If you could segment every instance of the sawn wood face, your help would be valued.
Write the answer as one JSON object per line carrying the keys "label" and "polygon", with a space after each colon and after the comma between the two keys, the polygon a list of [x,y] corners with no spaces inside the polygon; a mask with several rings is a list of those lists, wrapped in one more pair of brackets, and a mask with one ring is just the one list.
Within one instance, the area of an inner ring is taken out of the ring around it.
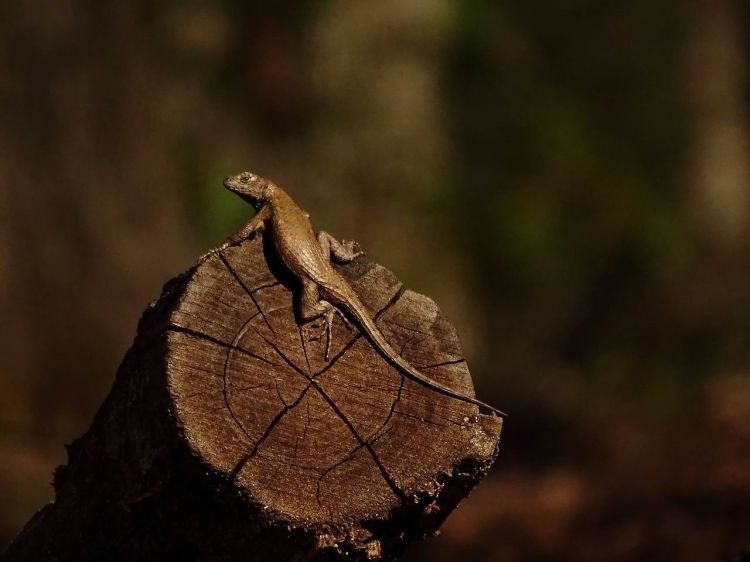
{"label": "sawn wood face", "polygon": [[[284,519],[312,524],[334,524],[384,518],[408,499],[427,493],[437,495],[461,464],[489,467],[496,454],[502,420],[494,416],[477,415],[476,406],[439,394],[405,377],[378,352],[357,328],[349,328],[337,316],[334,321],[330,359],[324,357],[325,338],[319,321],[300,325],[295,314],[294,280],[278,262],[270,243],[259,236],[207,258],[195,273],[171,319],[169,334],[169,385],[176,412],[184,422],[186,436],[195,451],[258,501]],[[470,375],[455,331],[431,299],[405,289],[389,270],[360,258],[353,263],[336,269],[359,294],[382,332],[405,359],[441,383],[468,394],[473,393]]]}

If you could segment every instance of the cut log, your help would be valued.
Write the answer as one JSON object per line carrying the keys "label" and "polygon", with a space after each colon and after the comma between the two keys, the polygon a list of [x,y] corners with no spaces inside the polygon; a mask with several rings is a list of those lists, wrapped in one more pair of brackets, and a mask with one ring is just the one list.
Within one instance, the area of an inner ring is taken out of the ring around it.
{"label": "cut log", "polygon": [[[162,297],[147,310],[110,393],[88,432],[69,447],[69,462],[55,473],[56,499],[34,517],[5,553],[5,561],[174,559],[211,561],[362,560],[390,559],[398,555],[409,542],[434,533],[453,508],[485,474],[497,455],[502,419],[480,413],[475,406],[439,394],[406,378],[388,363],[356,327],[350,327],[337,316],[332,329],[330,359],[325,358],[326,337],[321,322],[299,325],[295,313],[295,284],[261,235],[211,257],[166,285]],[[405,289],[390,271],[363,258],[337,269],[351,283],[394,348],[419,370],[445,385],[473,396],[473,386],[456,333],[431,299]]]}

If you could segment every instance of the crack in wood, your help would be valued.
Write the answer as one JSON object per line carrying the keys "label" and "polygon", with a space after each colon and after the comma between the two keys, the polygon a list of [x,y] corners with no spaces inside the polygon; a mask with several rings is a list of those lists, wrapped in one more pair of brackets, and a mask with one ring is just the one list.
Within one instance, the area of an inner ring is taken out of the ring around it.
{"label": "crack in wood", "polygon": [[[255,295],[255,291],[266,287],[259,287],[254,290],[250,290],[231,265],[222,251],[218,251],[218,255],[224,266],[250,298],[262,316],[267,326],[270,330],[272,334],[276,335],[276,333],[256,299]],[[277,282],[266,285],[270,287],[280,284]]]}
{"label": "crack in wood", "polygon": [[393,414],[401,416],[407,418],[414,419],[420,422],[434,425],[439,426],[443,425],[423,416],[419,416],[393,409]]}
{"label": "crack in wood", "polygon": [[205,340],[227,349],[238,352],[249,357],[256,359],[274,367],[278,367],[279,365],[261,356],[251,352],[245,349],[225,342],[220,339],[199,331],[174,324],[170,324],[167,328],[167,331],[171,331],[177,333],[182,333],[194,337]]}
{"label": "crack in wood", "polygon": [[255,456],[263,442],[269,437],[275,427],[284,417],[291,410],[299,403],[300,403],[312,385],[308,384],[293,403],[283,408],[271,422],[259,439],[255,442],[252,449],[238,461],[234,468],[229,475],[229,480],[234,481],[247,462]]}
{"label": "crack in wood", "polygon": [[[316,484],[316,499],[319,505],[321,505],[321,486],[324,478],[336,469],[353,460],[356,453],[365,447],[374,445],[374,444],[393,430],[392,426],[377,436],[377,431],[365,442],[360,443],[338,461],[324,470],[322,471]],[[396,494],[400,497],[403,498],[400,494]]]}
{"label": "crack in wood", "polygon": [[[342,349],[339,353],[332,358],[322,369],[313,375],[312,379],[317,379],[330,369],[360,338],[366,335],[360,330]],[[404,287],[401,285],[391,298],[377,311],[373,315],[373,319],[376,320],[391,308],[398,301],[405,291]]]}
{"label": "crack in wood", "polygon": [[238,331],[233,340],[231,348],[227,349],[223,368],[222,387],[223,397],[227,407],[228,412],[235,423],[251,443],[254,441],[250,434],[244,426],[239,417],[232,407],[229,399],[228,388],[228,370],[231,357],[232,348],[239,348],[239,343],[242,338],[250,327],[252,321],[262,312],[256,302],[257,312],[248,318]]}
{"label": "crack in wood", "polygon": [[458,364],[467,362],[464,358],[457,358],[459,359],[449,360],[434,364],[419,367],[423,370],[436,368]]}
{"label": "crack in wood", "polygon": [[343,413],[331,398],[313,377],[309,377],[300,369],[271,341],[259,332],[257,332],[276,352],[282,359],[300,375],[308,381],[323,398],[334,412],[341,420],[355,439],[366,447],[384,479],[393,492],[400,498],[405,498],[405,494],[397,485],[371,446],[361,437],[352,423]]}

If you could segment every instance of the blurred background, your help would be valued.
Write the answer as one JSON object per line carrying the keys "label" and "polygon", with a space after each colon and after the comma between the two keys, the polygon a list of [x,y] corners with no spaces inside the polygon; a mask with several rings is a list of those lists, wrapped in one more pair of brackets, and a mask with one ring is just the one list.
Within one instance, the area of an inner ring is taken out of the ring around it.
{"label": "blurred background", "polygon": [[449,519],[440,538],[413,547],[404,559],[516,561],[735,560],[750,543],[750,6],[741,0],[536,0],[224,1],[212,0],[155,1],[11,0],[0,3],[0,545],[5,545],[51,496],[51,471],[66,459],[63,445],[84,432],[110,386],[145,304],[158,296],[162,285],[240,225],[252,210],[220,187],[223,176],[250,168],[286,186],[323,229],[361,242],[369,256],[393,269],[409,287],[434,297],[459,329],[480,397],[510,413],[495,469]]}

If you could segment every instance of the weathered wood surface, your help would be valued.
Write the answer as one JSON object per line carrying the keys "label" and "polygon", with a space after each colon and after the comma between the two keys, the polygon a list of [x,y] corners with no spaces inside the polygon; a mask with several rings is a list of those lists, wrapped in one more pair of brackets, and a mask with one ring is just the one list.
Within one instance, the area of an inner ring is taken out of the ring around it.
{"label": "weathered wood surface", "polygon": [[[88,433],[71,446],[68,466],[59,468],[55,479],[56,499],[31,521],[6,554],[6,560],[119,560],[169,558],[189,560],[289,560],[386,559],[397,555],[409,541],[433,533],[449,513],[486,472],[496,456],[502,419],[479,414],[475,406],[439,394],[405,378],[382,358],[360,331],[335,318],[330,359],[324,359],[325,335],[320,322],[299,326],[295,318],[294,284],[260,236],[215,256],[167,285],[161,298],[143,316],[137,337],[120,370],[115,385]],[[375,316],[379,327],[404,358],[439,382],[473,395],[472,383],[455,331],[430,299],[405,289],[389,270],[361,258],[339,269]]]}

